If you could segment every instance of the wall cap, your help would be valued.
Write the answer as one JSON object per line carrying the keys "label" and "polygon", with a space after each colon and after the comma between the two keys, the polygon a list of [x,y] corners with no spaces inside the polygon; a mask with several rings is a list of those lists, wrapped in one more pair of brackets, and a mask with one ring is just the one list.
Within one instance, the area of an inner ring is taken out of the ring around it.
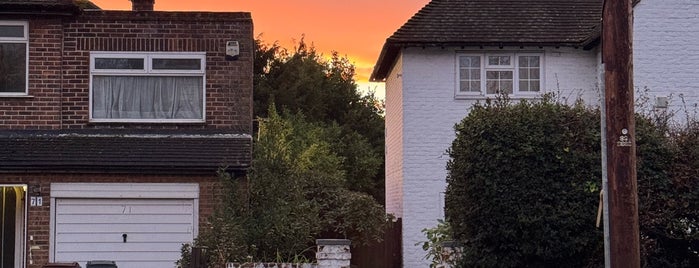
{"label": "wall cap", "polygon": [[316,245],[321,245],[325,246],[330,245],[351,245],[351,241],[347,239],[316,239]]}

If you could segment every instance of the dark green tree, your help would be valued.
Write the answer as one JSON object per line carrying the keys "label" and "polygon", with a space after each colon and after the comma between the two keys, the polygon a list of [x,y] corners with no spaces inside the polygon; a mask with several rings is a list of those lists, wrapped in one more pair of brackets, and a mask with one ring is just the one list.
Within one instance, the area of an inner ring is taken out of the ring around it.
{"label": "dark green tree", "polygon": [[335,51],[327,60],[311,46],[307,45],[302,38],[297,47],[290,52],[276,44],[266,44],[256,39],[256,51],[254,73],[254,115],[258,118],[266,118],[269,105],[274,103],[276,110],[303,114],[307,121],[321,124],[330,127],[335,125],[339,127],[339,134],[331,144],[331,149],[343,158],[341,168],[347,175],[346,183],[349,189],[369,193],[379,202],[384,203],[384,129],[383,104],[372,94],[361,95],[354,80],[355,70],[347,58],[342,57]]}

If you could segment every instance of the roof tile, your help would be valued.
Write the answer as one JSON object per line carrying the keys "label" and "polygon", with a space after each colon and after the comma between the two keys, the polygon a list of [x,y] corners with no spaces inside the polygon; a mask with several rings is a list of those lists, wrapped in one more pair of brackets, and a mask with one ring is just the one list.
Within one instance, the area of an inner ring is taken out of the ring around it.
{"label": "roof tile", "polygon": [[62,172],[147,173],[177,174],[182,173],[203,173],[214,174],[221,166],[232,170],[246,170],[250,165],[252,140],[249,135],[237,134],[218,131],[178,132],[166,132],[122,130],[38,131],[0,131],[0,172]]}
{"label": "roof tile", "polygon": [[602,0],[432,0],[411,18],[391,36],[386,41],[372,76],[372,80],[380,80],[386,77],[397,56],[398,51],[401,47],[416,46],[429,46],[534,45],[579,46],[586,44],[590,38],[595,38],[596,28],[601,20]]}

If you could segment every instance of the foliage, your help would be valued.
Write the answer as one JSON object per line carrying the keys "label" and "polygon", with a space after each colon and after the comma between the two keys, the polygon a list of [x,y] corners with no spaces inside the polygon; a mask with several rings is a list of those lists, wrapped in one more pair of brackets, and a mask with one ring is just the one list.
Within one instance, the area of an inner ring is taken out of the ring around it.
{"label": "foliage", "polygon": [[439,267],[440,264],[447,263],[453,266],[456,259],[449,255],[445,255],[443,244],[445,242],[452,241],[451,235],[452,233],[451,227],[448,222],[440,219],[437,226],[433,228],[426,228],[421,231],[426,235],[427,241],[419,242],[414,245],[419,246],[427,252],[424,259],[431,261],[430,268],[434,268]]}
{"label": "foliage", "polygon": [[[505,98],[492,102],[476,105],[468,116],[456,126],[457,136],[450,150],[448,186],[446,197],[448,219],[453,228],[455,237],[464,244],[464,256],[461,265],[468,267],[598,267],[602,264],[601,231],[593,229],[596,204],[600,181],[599,112],[578,105],[569,107],[553,103],[547,98],[540,102],[511,104]],[[691,121],[682,129],[670,125],[668,116],[645,113],[636,117],[637,170],[642,263],[644,267],[699,267],[699,209],[696,205],[699,201],[699,126]]]}
{"label": "foliage", "polygon": [[699,181],[696,176],[699,172],[699,125],[689,123],[688,128],[678,129],[669,129],[663,124],[644,118],[636,118],[636,125],[637,131],[639,211],[639,217],[641,237],[642,259],[644,267],[699,267],[699,210],[696,206],[699,202]]}
{"label": "foliage", "polygon": [[302,38],[295,49],[290,52],[276,44],[268,45],[259,40],[255,42],[256,46],[254,74],[254,115],[259,118],[267,118],[267,108],[271,103],[279,111],[288,111],[293,114],[300,113],[304,115],[306,121],[330,126],[337,125],[340,133],[330,144],[332,150],[342,157],[341,170],[347,175],[345,184],[351,190],[368,193],[380,202],[384,202],[384,163],[383,159],[384,149],[384,124],[382,103],[372,94],[363,95],[359,93],[354,79],[355,69],[347,58],[340,57],[337,52],[333,52],[330,58],[326,59],[305,43]]}
{"label": "foliage", "polygon": [[591,262],[602,248],[602,232],[596,229],[594,223],[599,192],[601,187],[599,113],[587,109],[581,104],[571,107],[555,103],[549,98],[533,103],[523,101],[517,104],[511,104],[504,98],[494,101],[475,105],[469,115],[456,126],[457,136],[449,152],[451,159],[448,163],[448,186],[446,194],[447,217],[452,226],[455,238],[462,242],[464,247],[462,265],[466,267],[582,267]]}
{"label": "foliage", "polygon": [[177,268],[188,268],[190,267],[191,259],[191,245],[189,244],[182,244],[180,251],[181,258],[175,262]]}
{"label": "foliage", "polygon": [[254,151],[253,167],[247,181],[233,181],[228,175],[221,175],[226,194],[222,205],[212,218],[211,226],[200,233],[197,243],[208,248],[214,263],[257,261],[290,261],[310,258],[309,249],[320,234],[351,239],[355,243],[363,243],[380,238],[387,223],[384,209],[371,196],[349,190],[345,186],[345,174],[341,167],[343,158],[332,151],[331,140],[336,139],[339,132],[339,126],[323,127],[319,124],[307,122],[303,115],[286,113],[281,115],[270,105],[269,117],[262,121]]}

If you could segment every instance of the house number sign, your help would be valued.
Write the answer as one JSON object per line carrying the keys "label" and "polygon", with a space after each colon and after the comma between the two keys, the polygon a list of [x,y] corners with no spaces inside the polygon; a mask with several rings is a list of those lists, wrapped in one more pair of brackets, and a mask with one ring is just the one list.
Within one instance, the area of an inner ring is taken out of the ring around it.
{"label": "house number sign", "polygon": [[620,136],[617,142],[617,146],[622,147],[631,147],[632,144],[628,135],[628,129],[624,128],[621,132],[622,135]]}
{"label": "house number sign", "polygon": [[43,198],[40,196],[31,196],[30,199],[30,206],[42,206],[43,204]]}

